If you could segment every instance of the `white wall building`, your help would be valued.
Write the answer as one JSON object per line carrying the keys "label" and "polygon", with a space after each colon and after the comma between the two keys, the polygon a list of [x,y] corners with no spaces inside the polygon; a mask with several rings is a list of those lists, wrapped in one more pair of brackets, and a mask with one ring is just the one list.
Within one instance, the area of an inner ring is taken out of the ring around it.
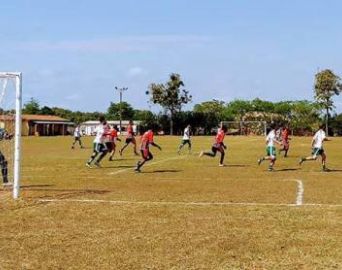
{"label": "white wall building", "polygon": [[[80,124],[80,129],[82,134],[88,136],[94,135],[96,127],[101,123],[98,121],[87,121]],[[126,135],[126,129],[129,123],[129,121],[127,120],[123,120],[122,123],[122,135]],[[107,122],[110,126],[117,125],[119,129],[120,121],[118,120],[114,120],[112,121],[107,121]],[[137,127],[140,125],[141,121],[133,121],[133,130],[136,134],[137,130]]]}

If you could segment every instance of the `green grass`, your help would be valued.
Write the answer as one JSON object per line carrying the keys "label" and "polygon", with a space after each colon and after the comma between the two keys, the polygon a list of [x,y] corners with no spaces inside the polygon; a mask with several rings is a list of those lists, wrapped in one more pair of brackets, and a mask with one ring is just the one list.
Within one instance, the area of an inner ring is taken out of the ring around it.
{"label": "green grass", "polygon": [[[218,158],[196,157],[201,149],[211,149],[212,137],[193,137],[193,154],[188,156],[186,148],[178,158],[176,152],[180,137],[155,137],[156,142],[163,146],[163,151],[152,148],[155,158],[139,175],[132,171],[137,160],[130,146],[123,157],[111,162],[104,160],[102,169],[87,169],[85,163],[91,153],[91,138],[84,138],[88,149],[70,149],[72,139],[67,137],[45,138],[24,138],[21,199],[17,201],[12,201],[10,190],[0,190],[0,269],[342,269],[342,155],[340,138],[327,143],[328,165],[332,172],[322,173],[319,162],[306,163],[300,168],[297,164],[300,156],[310,155],[310,138],[294,138],[291,142],[290,158],[279,158],[273,173],[267,172],[267,164],[257,165],[256,160],[265,153],[263,137],[228,137],[226,141],[229,146],[226,161],[227,167],[218,168]],[[301,180],[304,185],[304,206],[287,206],[296,203],[297,183],[293,180]],[[60,200],[56,202],[42,202],[49,199]],[[96,200],[87,203],[81,200]]]}

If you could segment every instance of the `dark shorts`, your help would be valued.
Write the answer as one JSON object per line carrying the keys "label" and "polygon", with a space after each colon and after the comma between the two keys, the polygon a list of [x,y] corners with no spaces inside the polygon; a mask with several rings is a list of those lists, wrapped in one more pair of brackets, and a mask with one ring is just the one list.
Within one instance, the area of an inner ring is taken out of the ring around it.
{"label": "dark shorts", "polygon": [[135,144],[136,142],[134,137],[132,138],[126,138],[126,142],[125,140],[126,144],[132,143]]}
{"label": "dark shorts", "polygon": [[322,148],[313,148],[312,155],[315,156],[319,156],[320,154],[320,156],[324,154],[324,149]]}
{"label": "dark shorts", "polygon": [[225,150],[222,144],[214,143],[216,144],[213,144],[212,148],[212,152],[217,153],[215,152],[219,152],[224,153],[224,149]]}
{"label": "dark shorts", "polygon": [[115,143],[113,142],[106,142],[106,147],[109,152],[112,152],[115,148]]}
{"label": "dark shorts", "polygon": [[142,158],[146,160],[149,159],[153,158],[153,156],[149,149],[150,148],[144,148],[146,149],[141,149],[141,152]]}
{"label": "dark shorts", "polygon": [[101,143],[94,143],[93,146],[93,151],[98,153],[107,151],[107,148],[105,144]]}
{"label": "dark shorts", "polygon": [[81,137],[74,137],[74,140],[77,141],[81,141]]}
{"label": "dark shorts", "polygon": [[181,143],[183,145],[189,144],[187,145],[191,146],[191,141],[189,140],[185,140],[183,139]]}

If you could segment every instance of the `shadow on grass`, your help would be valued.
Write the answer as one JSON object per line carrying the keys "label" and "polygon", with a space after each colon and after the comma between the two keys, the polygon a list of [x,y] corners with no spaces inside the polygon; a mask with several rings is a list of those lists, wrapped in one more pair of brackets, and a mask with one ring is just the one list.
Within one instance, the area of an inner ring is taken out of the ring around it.
{"label": "shadow on grass", "polygon": [[34,188],[32,189],[38,188],[42,188],[51,187],[55,185],[43,184],[45,185],[41,184],[43,185],[23,185],[19,187],[22,189],[29,189]]}
{"label": "shadow on grass", "polygon": [[250,167],[250,165],[236,164],[229,164],[225,166],[228,167],[239,167],[237,168],[242,167],[240,168],[246,167]]}
{"label": "shadow on grass", "polygon": [[155,170],[146,172],[142,172],[143,174],[154,173],[173,173],[182,172],[182,170],[177,170],[168,169],[164,170]]}
{"label": "shadow on grass", "polygon": [[277,169],[274,171],[279,172],[294,171],[297,171],[301,169],[299,168],[288,168],[284,169]]}
{"label": "shadow on grass", "polygon": [[35,189],[31,189],[29,190],[38,191],[44,191],[48,193],[46,194],[41,196],[35,197],[37,196],[33,196],[31,197],[42,199],[66,199],[78,197],[86,195],[101,195],[106,194],[112,192],[111,190],[106,190],[80,189],[43,189],[37,188]]}

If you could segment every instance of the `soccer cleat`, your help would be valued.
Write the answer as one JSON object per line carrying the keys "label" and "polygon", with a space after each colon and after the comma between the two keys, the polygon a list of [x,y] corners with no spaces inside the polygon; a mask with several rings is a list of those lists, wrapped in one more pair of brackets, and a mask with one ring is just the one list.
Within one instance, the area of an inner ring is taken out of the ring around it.
{"label": "soccer cleat", "polygon": [[122,150],[120,148],[119,153],[121,157],[122,155]]}
{"label": "soccer cleat", "polygon": [[261,159],[258,159],[258,165],[260,166],[263,160],[263,158],[259,158]]}
{"label": "soccer cleat", "polygon": [[204,151],[201,151],[199,155],[199,157],[202,157],[204,155]]}
{"label": "soccer cleat", "polygon": [[6,182],[4,183],[3,184],[4,187],[9,187],[13,186],[13,184],[9,182]]}
{"label": "soccer cleat", "polygon": [[306,160],[303,158],[301,158],[299,162],[299,165],[303,165],[301,164]]}
{"label": "soccer cleat", "polygon": [[142,171],[138,168],[134,168],[136,169],[134,170],[136,173],[140,173]]}
{"label": "soccer cleat", "polygon": [[93,167],[91,165],[88,161],[86,164],[86,167],[91,168]]}
{"label": "soccer cleat", "polygon": [[269,172],[273,172],[274,171],[273,167],[269,167],[268,170]]}
{"label": "soccer cleat", "polygon": [[330,170],[328,168],[324,167],[322,169],[323,172],[329,172]]}
{"label": "soccer cleat", "polygon": [[111,157],[110,156],[109,161],[113,161],[113,158]]}
{"label": "soccer cleat", "polygon": [[219,167],[225,167],[227,165],[223,164],[221,164],[220,162]]}
{"label": "soccer cleat", "polygon": [[94,165],[99,168],[101,168],[101,166],[99,162],[95,162]]}
{"label": "soccer cleat", "polygon": [[72,146],[71,149],[74,149],[74,146]]}

